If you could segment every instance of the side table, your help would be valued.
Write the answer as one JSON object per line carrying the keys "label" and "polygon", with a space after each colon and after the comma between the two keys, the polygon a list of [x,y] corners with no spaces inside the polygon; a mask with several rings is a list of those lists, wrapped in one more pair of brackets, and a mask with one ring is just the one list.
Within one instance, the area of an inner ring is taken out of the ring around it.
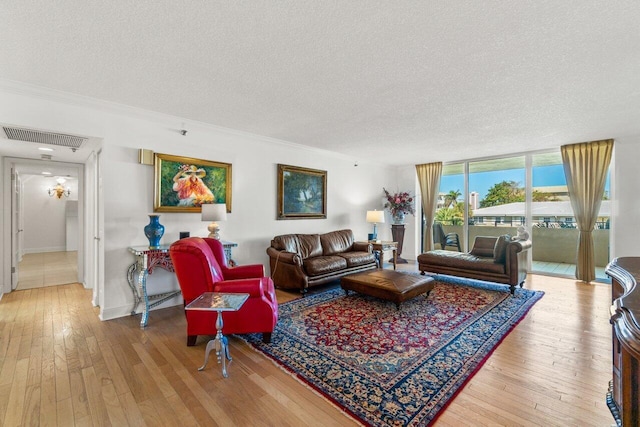
{"label": "side table", "polygon": [[147,326],[150,309],[180,294],[181,290],[149,295],[147,292],[147,278],[153,271],[156,267],[162,268],[170,272],[174,272],[174,268],[169,255],[169,249],[170,245],[161,245],[153,248],[146,246],[139,246],[129,247],[128,249],[135,257],[135,262],[128,267],[127,274],[127,281],[133,294],[134,302],[131,315],[135,315],[138,306],[141,302],[144,303],[140,324],[141,329]]}
{"label": "side table", "polygon": [[391,227],[392,237],[397,243],[397,248],[396,263],[404,264],[408,262],[401,257],[403,247],[403,243],[405,231],[405,224],[392,224]]}
{"label": "side table", "polygon": [[229,353],[228,340],[222,333],[223,323],[222,312],[227,311],[238,311],[244,303],[249,297],[249,293],[231,293],[205,292],[197,298],[189,303],[184,309],[189,310],[216,311],[217,313],[215,338],[209,341],[206,347],[204,364],[197,370],[202,371],[206,367],[211,350],[215,348],[218,364],[222,364],[222,373],[225,378],[228,377],[226,366],[226,360],[232,360]]}
{"label": "side table", "polygon": [[379,242],[373,241],[368,241],[372,246],[374,251],[376,251],[379,262],[379,268],[384,268],[384,251],[391,250],[393,254],[391,262],[392,262],[395,270],[397,266],[397,260],[398,242],[392,241],[383,241]]}

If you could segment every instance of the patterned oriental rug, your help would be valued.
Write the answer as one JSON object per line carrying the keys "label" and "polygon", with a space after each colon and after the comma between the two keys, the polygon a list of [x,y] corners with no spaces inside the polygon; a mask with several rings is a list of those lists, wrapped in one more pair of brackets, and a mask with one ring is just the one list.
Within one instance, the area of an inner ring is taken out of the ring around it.
{"label": "patterned oriental rug", "polygon": [[278,323],[270,344],[263,344],[259,333],[241,337],[362,424],[380,426],[416,426],[429,425],[480,367],[495,348],[542,296],[543,292],[519,289],[511,297],[507,287],[476,281],[437,276],[438,281],[428,298],[419,296],[402,304],[399,311],[393,303],[354,293],[347,295],[339,287],[280,305]]}

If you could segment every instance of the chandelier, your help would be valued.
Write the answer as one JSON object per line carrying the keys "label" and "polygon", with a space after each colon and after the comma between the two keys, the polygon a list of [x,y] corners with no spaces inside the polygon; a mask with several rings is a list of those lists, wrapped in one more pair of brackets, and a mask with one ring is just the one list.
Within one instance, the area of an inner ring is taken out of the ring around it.
{"label": "chandelier", "polygon": [[68,197],[70,194],[70,189],[63,186],[66,180],[60,177],[56,179],[57,183],[53,188],[49,188],[47,191],[50,197],[54,196],[60,200],[63,196]]}

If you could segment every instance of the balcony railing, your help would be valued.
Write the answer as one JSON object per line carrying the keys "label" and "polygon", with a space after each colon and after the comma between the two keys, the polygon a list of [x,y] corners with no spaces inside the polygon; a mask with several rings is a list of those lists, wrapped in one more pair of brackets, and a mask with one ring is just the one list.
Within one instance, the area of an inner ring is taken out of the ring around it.
{"label": "balcony railing", "polygon": [[[539,261],[572,264],[576,264],[576,253],[578,234],[577,228],[547,227],[535,227],[531,228],[533,245],[531,250],[533,261]],[[517,235],[517,226],[499,225],[501,226],[485,225],[469,225],[469,245],[465,247],[466,239],[462,225],[442,225],[445,233],[457,233],[462,246],[470,249],[476,236],[491,236],[496,237],[504,234]],[[608,223],[606,229],[603,222],[603,228],[596,228],[593,232],[595,260],[596,267],[605,267],[609,261],[609,234]]]}

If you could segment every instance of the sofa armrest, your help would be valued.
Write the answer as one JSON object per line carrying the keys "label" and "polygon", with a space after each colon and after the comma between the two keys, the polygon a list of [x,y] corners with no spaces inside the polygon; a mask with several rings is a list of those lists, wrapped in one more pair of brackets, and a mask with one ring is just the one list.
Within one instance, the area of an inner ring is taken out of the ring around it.
{"label": "sofa armrest", "polygon": [[270,260],[270,274],[276,287],[287,289],[293,288],[303,290],[308,287],[308,278],[304,270],[302,257],[296,253],[289,252],[278,250],[270,246],[267,250]]}
{"label": "sofa armrest", "polygon": [[372,253],[373,251],[373,246],[371,243],[367,242],[354,242],[352,250],[355,251],[359,251],[363,252]]}
{"label": "sofa armrest", "polygon": [[275,259],[278,263],[280,262],[288,264],[292,264],[302,266],[302,259],[299,254],[290,252],[282,251],[276,249],[272,247],[267,248],[267,253],[273,262]]}
{"label": "sofa armrest", "polygon": [[513,240],[509,243],[508,248],[514,247],[515,253],[518,253],[529,250],[532,246],[532,241],[530,240]]}
{"label": "sofa armrest", "polygon": [[507,246],[505,264],[505,272],[509,278],[511,284],[520,284],[526,278],[527,270],[527,252],[532,246],[531,240],[518,240],[509,242]]}

